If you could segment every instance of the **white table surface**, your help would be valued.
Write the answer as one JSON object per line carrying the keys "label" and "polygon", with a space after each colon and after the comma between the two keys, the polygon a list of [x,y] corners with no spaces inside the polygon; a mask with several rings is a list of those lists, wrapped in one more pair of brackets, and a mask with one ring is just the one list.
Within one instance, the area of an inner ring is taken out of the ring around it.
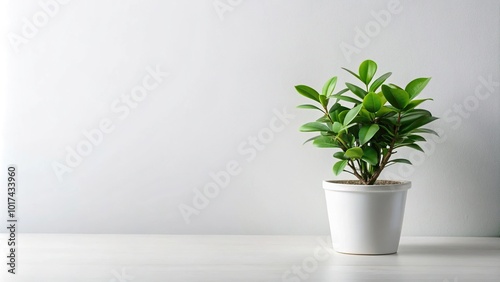
{"label": "white table surface", "polygon": [[332,251],[329,239],[325,236],[266,236],[136,235],[18,234],[17,275],[7,274],[6,260],[7,251],[6,234],[2,234],[0,242],[2,262],[0,281],[59,282],[128,282],[171,281],[175,282],[204,281],[293,281],[437,281],[441,282],[486,281],[500,281],[500,238],[416,237],[402,237],[398,254],[381,256],[364,256],[339,254]]}

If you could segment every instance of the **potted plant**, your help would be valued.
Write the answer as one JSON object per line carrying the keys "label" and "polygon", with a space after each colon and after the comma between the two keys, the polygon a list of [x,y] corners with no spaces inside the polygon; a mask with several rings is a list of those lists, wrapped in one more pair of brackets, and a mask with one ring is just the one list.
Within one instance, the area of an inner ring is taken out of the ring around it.
{"label": "potted plant", "polygon": [[419,108],[422,103],[430,99],[416,99],[431,78],[417,78],[408,83],[405,88],[385,82],[392,74],[387,72],[374,80],[378,65],[373,60],[365,60],[359,67],[358,73],[342,68],[357,78],[359,86],[352,83],[345,83],[346,88],[334,93],[337,83],[337,76],[333,77],[326,82],[320,93],[307,85],[295,85],[297,92],[313,101],[318,105],[308,104],[301,105],[297,108],[317,110],[322,115],[315,121],[304,124],[299,129],[303,132],[315,132],[319,134],[307,140],[318,147],[338,149],[333,155],[336,160],[333,166],[333,173],[337,175],[344,171],[351,174],[358,180],[324,181],[323,186],[326,198],[333,246],[337,252],[355,254],[389,254],[397,252],[400,237],[407,191],[411,186],[410,181],[400,181],[378,180],[381,173],[386,167],[395,164],[411,164],[410,160],[403,158],[394,158],[398,150],[405,147],[423,151],[417,143],[426,141],[422,134],[438,134],[424,126],[437,119],[427,110]]}

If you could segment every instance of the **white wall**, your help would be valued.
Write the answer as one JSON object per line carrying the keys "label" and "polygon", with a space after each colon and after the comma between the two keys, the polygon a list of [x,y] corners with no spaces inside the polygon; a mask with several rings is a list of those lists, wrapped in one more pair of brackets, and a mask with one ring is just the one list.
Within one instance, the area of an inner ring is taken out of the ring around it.
{"label": "white wall", "polygon": [[[500,1],[298,1],[164,1],[72,0],[44,8],[34,1],[4,1],[2,9],[6,14],[2,51],[5,67],[1,114],[2,168],[14,162],[19,168],[18,208],[19,232],[250,234],[325,234],[329,232],[321,180],[331,178],[332,152],[301,145],[308,135],[298,132],[298,126],[316,117],[312,112],[298,111],[295,106],[306,101],[292,89],[295,84],[308,84],[319,88],[330,76],[339,75],[343,82],[348,77],[340,67],[355,69],[363,59],[370,58],[378,62],[380,72],[393,71],[392,82],[403,85],[415,77],[432,76],[432,81],[421,95],[435,99],[426,105],[441,119],[432,126],[443,134],[427,145],[427,155],[403,151],[416,165],[412,167],[393,167],[388,177],[412,179],[403,232],[407,235],[496,236],[500,233],[500,170],[499,100]],[[210,173],[224,175],[229,165],[230,183],[212,199],[186,223],[179,209],[183,204],[193,206],[194,189],[202,190],[213,182]],[[80,160],[72,159],[74,168],[63,174],[60,183],[53,167],[55,163],[67,165],[68,149],[78,148],[89,154]],[[100,127],[108,131],[90,147],[83,131],[95,132]],[[132,91],[140,91],[143,85],[149,88],[139,102],[126,102]],[[252,138],[260,135],[268,144],[251,147]],[[0,210],[6,211],[6,192],[2,190]],[[481,86],[483,79],[495,81],[489,89]],[[351,55],[341,50],[347,45],[357,49]],[[371,34],[364,42],[356,28]],[[377,23],[375,19],[388,13],[391,17]],[[152,69],[161,73],[151,80]]]}

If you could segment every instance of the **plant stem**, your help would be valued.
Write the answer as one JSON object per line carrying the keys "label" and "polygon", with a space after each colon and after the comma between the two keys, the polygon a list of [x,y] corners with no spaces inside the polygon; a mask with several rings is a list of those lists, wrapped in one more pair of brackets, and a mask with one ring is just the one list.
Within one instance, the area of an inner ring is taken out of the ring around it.
{"label": "plant stem", "polygon": [[387,153],[382,159],[380,163],[380,165],[378,169],[367,182],[368,185],[372,185],[374,184],[381,173],[390,159],[394,149],[395,143],[398,138],[398,133],[400,126],[401,116],[401,112],[398,113],[398,117],[394,130],[394,136],[392,140]]}
{"label": "plant stem", "polygon": [[349,160],[348,163],[349,167],[351,168],[353,172],[352,174],[354,174],[363,184],[367,184],[365,180],[363,178],[357,171],[357,169],[356,169],[353,161],[351,160]]}

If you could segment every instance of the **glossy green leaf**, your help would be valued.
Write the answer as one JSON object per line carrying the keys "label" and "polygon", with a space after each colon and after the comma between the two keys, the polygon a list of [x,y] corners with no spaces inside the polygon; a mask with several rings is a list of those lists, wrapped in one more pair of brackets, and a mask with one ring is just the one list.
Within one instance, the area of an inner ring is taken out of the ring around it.
{"label": "glossy green leaf", "polygon": [[319,137],[313,140],[313,145],[320,148],[339,148],[339,144],[330,137],[326,136],[319,136]]}
{"label": "glossy green leaf", "polygon": [[382,103],[379,97],[376,93],[372,92],[370,92],[364,97],[363,102],[363,104],[366,110],[372,113],[375,113],[381,108],[382,104]]}
{"label": "glossy green leaf", "polygon": [[334,122],[332,126],[332,130],[334,133],[338,133],[342,130],[342,126],[343,127],[341,123],[337,122]]}
{"label": "glossy green leaf", "polygon": [[377,65],[374,61],[370,60],[365,60],[360,64],[359,71],[359,76],[363,82],[367,85],[370,83],[377,70]]}
{"label": "glossy green leaf", "polygon": [[430,98],[426,98],[428,99],[422,99],[414,100],[410,101],[406,107],[405,106],[404,111],[408,111],[413,109],[425,101],[430,100],[434,100]]}
{"label": "glossy green leaf", "polygon": [[354,147],[345,151],[345,157],[353,159],[359,159],[363,156],[363,152],[362,148],[358,147]]}
{"label": "glossy green leaf", "polygon": [[408,144],[404,146],[407,147],[423,152],[425,151],[417,144]]}
{"label": "glossy green leaf", "polygon": [[404,109],[409,102],[409,94],[405,91],[397,88],[393,88],[385,85],[382,85],[382,91],[384,95],[384,96],[391,105],[400,110]]}
{"label": "glossy green leaf", "polygon": [[400,163],[412,165],[412,164],[409,160],[405,159],[395,159],[391,160],[387,163]]}
{"label": "glossy green leaf", "polygon": [[322,94],[327,97],[329,97],[332,95],[336,85],[337,81],[337,77],[335,76],[328,80],[324,85],[322,90]]}
{"label": "glossy green leaf", "polygon": [[381,101],[382,106],[384,106],[386,104],[387,100],[383,94],[382,91],[378,92],[377,94],[379,97]]}
{"label": "glossy green leaf", "polygon": [[328,105],[328,102],[329,100],[326,96],[322,95],[319,96],[320,103],[325,109]]}
{"label": "glossy green leaf", "polygon": [[362,160],[368,163],[373,166],[376,166],[378,163],[378,154],[376,150],[371,147],[368,147],[364,149],[363,152]]}
{"label": "glossy green leaf", "polygon": [[349,109],[346,109],[342,111],[338,114],[338,121],[342,123],[344,122],[346,114],[349,112]]}
{"label": "glossy green leaf", "polygon": [[315,136],[306,140],[307,141],[304,141],[303,145],[311,141],[315,141],[313,140],[323,137],[319,135],[317,136]]}
{"label": "glossy green leaf", "polygon": [[301,126],[299,130],[303,132],[307,132],[324,131],[330,131],[330,128],[326,125],[322,123],[318,122],[309,122],[311,123],[307,123]]}
{"label": "glossy green leaf", "polygon": [[341,160],[334,164],[333,169],[333,171],[334,175],[338,176],[343,171],[346,166],[348,162],[348,160]]}
{"label": "glossy green leaf", "polygon": [[429,82],[431,78],[419,78],[412,80],[405,88],[406,92],[409,94],[410,100],[413,100],[426,86]]}
{"label": "glossy green leaf", "polygon": [[353,134],[348,134],[346,139],[342,139],[348,141],[346,142],[349,147],[353,147],[355,143],[356,138],[355,137]]}
{"label": "glossy green leaf", "polygon": [[412,135],[407,136],[407,138],[413,141],[414,142],[425,142],[426,140],[425,138],[419,135],[414,134]]}
{"label": "glossy green leaf", "polygon": [[367,92],[361,88],[355,85],[350,83],[346,83],[347,88],[357,96],[362,99],[366,96]]}
{"label": "glossy green leaf", "polygon": [[330,106],[329,113],[331,113],[335,111],[341,107],[342,106],[338,103],[334,103],[331,107]]}
{"label": "glossy green leaf", "polygon": [[335,95],[341,95],[346,92],[350,90],[347,88],[344,89],[336,93]]}
{"label": "glossy green leaf", "polygon": [[436,117],[428,116],[422,116],[415,120],[411,123],[410,124],[400,128],[400,131],[402,134],[411,132],[411,131],[431,122],[437,120],[437,118]]}
{"label": "glossy green leaf", "polygon": [[408,125],[418,119],[422,117],[428,117],[432,116],[430,112],[426,110],[420,109],[415,109],[408,112],[403,115],[402,116],[401,120],[400,120],[402,125]]}
{"label": "glossy green leaf", "polygon": [[346,96],[342,96],[337,94],[336,95],[332,95],[331,97],[348,102],[354,103],[355,105],[360,104],[363,102],[361,101],[351,97]]}
{"label": "glossy green leaf", "polygon": [[360,145],[363,145],[373,138],[373,137],[379,130],[379,125],[375,124],[371,124],[371,125],[363,125],[359,131],[359,137]]}
{"label": "glossy green leaf", "polygon": [[327,115],[323,115],[323,116],[317,119],[316,122],[325,123],[331,122],[330,121],[330,120],[328,116]]}
{"label": "glossy green leaf", "polygon": [[310,87],[305,85],[296,85],[295,88],[299,94],[300,94],[315,101],[320,102],[319,98],[319,94],[317,91]]}
{"label": "glossy green leaf", "polygon": [[363,82],[363,81],[360,77],[359,75],[352,71],[346,68],[341,68],[344,70],[348,72],[357,78],[361,81]]}
{"label": "glossy green leaf", "polygon": [[306,109],[316,109],[321,111],[324,112],[323,110],[318,107],[314,105],[308,104],[305,104],[297,106],[297,108]]}
{"label": "glossy green leaf", "polygon": [[393,88],[400,89],[401,90],[405,90],[399,86],[395,84],[389,83],[388,85]]}
{"label": "glossy green leaf", "polygon": [[343,126],[340,131],[340,132],[343,131],[348,131],[346,130],[357,125],[356,123],[352,123],[346,126]]}
{"label": "glossy green leaf", "polygon": [[380,129],[383,130],[383,134],[388,136],[390,137],[394,136],[393,131],[394,130],[382,124],[379,124]]}
{"label": "glossy green leaf", "polygon": [[392,74],[393,73],[389,72],[385,74],[376,79],[369,88],[369,91],[372,92],[376,92],[376,91]]}
{"label": "glossy green leaf", "polygon": [[432,116],[432,113],[431,115],[430,111],[423,109],[411,109],[413,110],[406,111],[402,116],[404,117],[416,115],[421,116]]}
{"label": "glossy green leaf", "polygon": [[[359,113],[358,116],[365,119],[363,119],[363,120],[368,123],[372,121],[372,113],[371,113],[364,108],[362,108]],[[358,121],[357,119],[356,121]]]}
{"label": "glossy green leaf", "polygon": [[397,111],[391,108],[384,106],[382,106],[376,114],[377,117],[389,116],[397,114]]}
{"label": "glossy green leaf", "polygon": [[362,107],[362,104],[360,104],[358,105],[347,112],[347,114],[346,114],[343,122],[344,126],[349,125],[352,121],[358,114]]}
{"label": "glossy green leaf", "polygon": [[333,157],[334,157],[338,159],[344,160],[345,159],[346,159],[344,155],[344,152],[342,151],[340,151],[335,153],[334,152]]}
{"label": "glossy green leaf", "polygon": [[416,133],[421,133],[432,134],[439,137],[439,134],[435,131],[431,129],[425,128],[419,128],[414,130],[411,132]]}

